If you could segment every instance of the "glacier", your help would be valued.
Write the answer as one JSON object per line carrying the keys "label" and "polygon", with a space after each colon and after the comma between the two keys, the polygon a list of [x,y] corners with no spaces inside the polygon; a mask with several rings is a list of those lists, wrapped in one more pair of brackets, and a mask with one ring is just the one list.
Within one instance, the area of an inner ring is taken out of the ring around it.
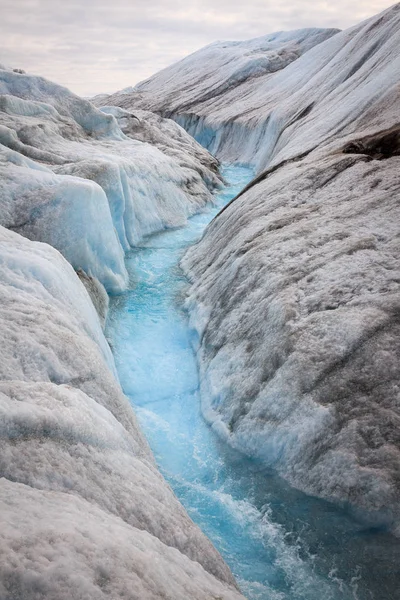
{"label": "glacier", "polygon": [[189,518],[156,467],[147,443],[139,429],[133,412],[117,380],[113,357],[102,330],[99,318],[87,292],[71,265],[53,248],[46,244],[31,241],[11,231],[0,228],[0,317],[2,336],[0,397],[1,463],[0,594],[2,598],[112,598],[125,596],[138,599],[159,598],[161,593],[176,598],[241,598],[230,572],[213,546]]}
{"label": "glacier", "polygon": [[131,92],[123,90],[100,100],[130,110],[146,109],[174,119],[180,124],[198,141],[226,163],[255,164],[255,154],[265,141],[265,132],[268,122],[268,107],[265,95],[271,89],[271,107],[276,107],[282,98],[270,88],[282,73],[281,81],[290,95],[294,87],[287,80],[287,67],[292,65],[292,72],[296,73],[299,59],[303,54],[307,56],[313,47],[319,48],[321,43],[335,35],[339,30],[314,28],[287,32],[280,32],[243,42],[216,42],[196,52],[139,84]]}
{"label": "glacier", "polygon": [[[117,118],[46,79],[5,69],[0,69],[0,325],[2,335],[0,389],[1,468],[0,473],[0,597],[18,599],[110,598],[125,597],[141,600],[166,596],[184,600],[194,598],[242,599],[232,574],[218,552],[187,514],[156,467],[152,453],[139,428],[132,407],[122,391],[109,344],[103,332],[109,305],[108,295],[123,292],[129,283],[123,255],[150,233],[186,224],[187,218],[212,200],[212,190],[222,184],[217,161],[177,125],[146,113],[152,125],[141,124],[142,134],[122,131]],[[157,137],[161,150],[150,141]]]}
{"label": "glacier", "polygon": [[[345,31],[307,30],[276,34],[247,42],[219,42],[203,49],[125,92],[107,97],[106,101],[131,110],[146,109],[173,118],[224,162],[253,165],[258,175],[209,225],[202,240],[187,252],[181,264],[192,283],[186,303],[199,338],[198,357],[201,373],[203,414],[216,431],[234,447],[278,470],[291,484],[308,493],[337,502],[371,524],[400,532],[400,471],[398,345],[399,251],[397,241],[398,231],[399,157],[400,7],[399,3],[376,16]],[[262,47],[272,62],[263,68]]]}
{"label": "glacier", "polygon": [[[205,455],[195,446],[193,458],[179,457],[194,479],[188,493],[179,477],[170,483],[183,500],[201,495],[193,465],[212,455],[211,475],[205,470],[208,485],[224,478],[223,459],[234,456],[226,471],[241,478],[237,490],[232,478],[201,496],[212,500],[205,516],[197,506],[187,508],[228,558],[229,552],[209,522],[229,513],[229,529],[241,522],[245,531],[269,541],[264,555],[278,554],[276,571],[268,564],[273,587],[266,589],[254,581],[243,590],[255,597],[283,598],[285,585],[296,598],[337,592],[356,598],[373,578],[373,591],[391,595],[397,566],[386,559],[400,532],[399,293],[398,207],[400,138],[398,117],[400,4],[348,30],[312,29],[276,33],[245,42],[216,42],[132,88],[88,101],[45,79],[0,66],[0,319],[2,332],[0,394],[1,457],[0,597],[24,600],[82,598],[243,599],[223,557],[191,519],[160,472],[124,391],[139,405],[155,399],[147,374],[131,378],[131,366],[105,336],[110,297],[136,287],[141,268],[127,270],[124,259],[152,247],[157,232],[178,228],[214,201],[213,191],[224,185],[219,162],[253,167],[257,176],[212,220],[201,240],[186,252],[180,264],[190,283],[185,292],[179,287],[179,302],[186,302],[199,367],[202,412],[208,423]],[[329,543],[350,548],[349,566],[359,559],[371,567],[364,582],[356,568],[344,592],[335,559],[329,561]],[[153,374],[176,408],[182,382],[167,370]],[[185,346],[180,367],[197,397],[194,359]],[[169,435],[157,439],[168,463],[185,447],[185,432],[180,434],[176,452],[168,456]],[[242,549],[248,571],[262,569],[248,539]],[[141,424],[152,419],[162,426],[167,407],[157,417],[139,409]],[[145,334],[132,353],[147,364]],[[277,506],[290,529],[272,520]],[[329,585],[318,578],[319,561],[324,564]],[[111,347],[116,354],[124,388],[120,384]],[[331,538],[330,520],[342,523]],[[169,254],[156,268],[171,268]],[[219,449],[212,432],[228,443]],[[128,302],[123,294],[110,303]],[[257,506],[245,495],[255,492]],[[293,501],[293,513],[281,506]]]}
{"label": "glacier", "polygon": [[[217,42],[195,53],[137,85],[131,93],[117,93],[107,97],[107,102],[126,108],[144,108],[173,118],[222,161],[254,165],[258,171],[313,150],[337,137],[345,138],[345,132],[366,135],[395,124],[398,116],[396,109],[398,70],[398,4],[382,13],[345,31],[309,29],[290,32],[281,32],[246,42]],[[256,74],[248,73],[248,66],[256,58],[261,62],[272,55],[272,66]],[[232,73],[237,70],[241,75],[232,79]],[[283,59],[289,51],[291,55],[291,61]]]}
{"label": "glacier", "polygon": [[252,169],[232,165],[221,169],[228,184],[215,195],[216,205],[190,219],[187,227],[161,232],[148,237],[126,259],[127,268],[132,275],[130,288],[126,294],[111,299],[106,335],[110,339],[122,387],[133,405],[141,428],[153,451],[158,466],[189,514],[216,546],[232,570],[242,591],[249,600],[354,600],[358,598],[395,599],[398,586],[400,547],[388,532],[371,530],[339,507],[297,491],[265,465],[234,450],[216,435],[201,416],[198,384],[199,376],[193,345],[196,345],[196,332],[189,329],[182,303],[187,283],[177,265],[186,247],[198,240],[207,224],[227,202],[239,192],[252,176]]}

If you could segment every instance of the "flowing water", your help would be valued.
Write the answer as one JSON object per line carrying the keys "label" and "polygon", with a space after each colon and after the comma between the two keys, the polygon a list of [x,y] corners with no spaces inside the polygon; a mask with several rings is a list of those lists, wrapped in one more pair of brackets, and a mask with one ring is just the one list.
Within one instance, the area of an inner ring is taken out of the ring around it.
{"label": "flowing water", "polygon": [[216,205],[191,219],[187,227],[167,231],[151,236],[128,256],[127,266],[131,276],[131,291],[112,300],[107,333],[112,344],[122,387],[132,402],[143,430],[151,446],[161,471],[192,518],[210,538],[231,568],[243,592],[249,599],[276,600],[371,600],[400,600],[400,550],[398,542],[384,531],[367,528],[341,509],[296,491],[275,474],[256,462],[232,450],[219,440],[201,417],[198,372],[194,350],[195,334],[189,330],[186,315],[182,309],[186,281],[178,265],[185,248],[197,241],[213,216],[244,187],[254,174],[247,167],[226,167],[223,173],[229,185],[215,195]]}

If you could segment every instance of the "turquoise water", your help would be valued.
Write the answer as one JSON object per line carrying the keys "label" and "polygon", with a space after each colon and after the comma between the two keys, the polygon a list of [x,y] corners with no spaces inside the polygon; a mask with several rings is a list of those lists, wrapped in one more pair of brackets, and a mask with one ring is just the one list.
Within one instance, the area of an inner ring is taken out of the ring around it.
{"label": "turquoise water", "polygon": [[251,169],[236,166],[225,168],[223,173],[229,185],[215,196],[216,205],[191,219],[187,227],[153,235],[127,257],[127,266],[131,276],[131,291],[112,300],[107,332],[112,345],[122,386],[132,403],[161,470],[192,518],[211,539],[231,568],[244,594],[251,600],[320,600],[353,599],[400,600],[400,550],[398,541],[384,531],[369,529],[339,508],[296,491],[272,472],[229,448],[218,439],[201,417],[198,374],[193,345],[195,337],[188,327],[186,314],[182,310],[186,281],[177,265],[185,249],[197,240],[218,210],[240,191],[253,175]]}

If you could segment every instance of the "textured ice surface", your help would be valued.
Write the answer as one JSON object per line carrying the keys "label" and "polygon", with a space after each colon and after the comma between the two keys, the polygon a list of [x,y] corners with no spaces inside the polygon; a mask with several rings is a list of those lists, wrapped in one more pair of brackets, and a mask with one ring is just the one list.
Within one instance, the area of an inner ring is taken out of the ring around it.
{"label": "textured ice surface", "polygon": [[[267,40],[208,49],[231,64],[230,69],[210,67],[201,53],[178,67],[171,82],[179,105],[169,108],[158,101],[168,88],[166,79],[144,84],[121,109],[136,114],[135,105],[172,115],[220,156],[257,165],[261,178],[214,221],[201,243],[186,256],[184,267],[196,281],[187,300],[199,338],[204,412],[216,431],[234,445],[272,465],[299,488],[351,505],[380,525],[397,525],[399,512],[398,311],[399,257],[397,241],[398,152],[399,6],[345,33],[315,30],[270,36]],[[1,317],[3,341],[1,351],[2,454],[2,546],[4,553],[1,595],[20,599],[127,596],[131,598],[238,598],[231,575],[216,551],[189,519],[157,471],[128,404],[113,376],[113,359],[102,334],[100,321],[79,278],[55,250],[2,229]],[[215,180],[215,163],[169,122],[143,112],[133,117],[113,108],[101,110],[41,78],[1,71],[0,103],[4,224],[25,235],[54,244],[89,278],[86,282],[104,318],[103,293],[95,278],[113,292],[128,285],[122,253],[153,231],[182,224],[210,198],[208,188]],[[204,94],[197,108],[198,90],[180,106],[179,96],[201,62]],[[302,583],[302,565],[294,550],[279,575]],[[233,507],[233,512],[252,516],[257,529],[259,515],[246,500]],[[205,84],[209,70],[217,72],[211,90]],[[80,223],[75,212],[79,197],[84,199]],[[286,545],[278,527],[269,537]],[[357,598],[357,571],[354,575],[353,598]],[[170,376],[159,383],[168,384],[180,385]],[[173,364],[165,363],[166,372],[173,374]],[[81,235],[70,239],[79,224]],[[319,549],[318,536],[310,551]]]}
{"label": "textured ice surface", "polygon": [[73,269],[57,251],[46,244],[31,241],[0,227],[0,327],[2,334],[0,357],[0,435],[1,439],[0,474],[0,597],[18,600],[79,598],[92,599],[125,597],[140,600],[155,598],[240,598],[229,570],[211,544],[189,518],[156,468],[148,446],[138,428],[133,412],[116,379],[113,358],[102,331],[99,319],[86,291]]}
{"label": "textured ice surface", "polygon": [[[99,280],[109,292],[119,292],[127,286],[127,273],[123,262],[124,252],[151,232],[184,224],[188,216],[199,210],[211,198],[209,189],[218,184],[217,162],[175,123],[161,133],[161,119],[150,114],[143,117],[154,121],[144,132],[124,134],[113,115],[100,111],[89,102],[74,95],[66,89],[41,78],[0,69],[0,167],[2,204],[0,210],[0,223],[32,239],[46,242],[57,248],[74,267]],[[168,148],[169,137],[173,138],[173,151],[164,152],[151,143],[161,137],[164,148]],[[176,133],[170,137],[169,130]]]}
{"label": "textured ice surface", "polygon": [[[215,429],[236,447],[274,467],[299,489],[355,507],[365,517],[398,530],[400,519],[399,305],[400,259],[398,236],[400,179],[398,90],[400,79],[400,4],[348,31],[334,35],[278,73],[269,93],[265,96],[262,80],[250,83],[265,103],[261,110],[252,95],[243,100],[253,105],[254,119],[267,125],[256,159],[261,175],[211,223],[200,243],[189,251],[183,263],[193,282],[188,302],[193,324],[200,336],[203,412]],[[214,100],[230,112],[231,98],[228,93]],[[232,137],[237,153],[242,150],[238,138]],[[286,101],[280,92],[286,86]]]}
{"label": "textured ice surface", "polygon": [[247,41],[226,41],[213,43],[154,75],[131,90],[123,91],[110,97],[124,96],[127,103],[130,96],[137,106],[146,106],[173,114],[192,109],[192,105],[201,106],[209,100],[215,102],[218,97],[222,97],[230,90],[236,89],[238,97],[242,95],[241,85],[248,80],[262,80],[283,69],[296,60],[306,51],[337,33],[336,29],[311,29],[274,33]]}
{"label": "textured ice surface", "polygon": [[127,279],[123,250],[116,237],[108,201],[104,190],[94,182],[66,175],[61,177],[44,167],[39,168],[30,160],[4,146],[0,146],[0,221],[2,225],[14,230],[31,239],[44,241],[57,248],[76,269],[80,268],[103,283],[109,291],[119,291],[126,286]]}
{"label": "textured ice surface", "polygon": [[[268,90],[280,73],[284,84],[287,80],[286,72],[296,73],[299,58],[310,49],[336,34],[337,29],[304,29],[295,31],[275,33],[245,42],[216,42],[195,53],[137,85],[132,92],[115,94],[106,100],[123,107],[128,106],[149,109],[174,118],[212,153],[228,162],[233,160],[243,163],[254,162],[255,146],[261,143],[260,137],[265,137],[268,119]],[[272,106],[276,106],[277,94],[272,97]],[[293,93],[292,85],[289,93]]]}
{"label": "textured ice surface", "polygon": [[377,512],[384,523],[398,518],[400,461],[398,432],[400,427],[398,377],[399,344],[398,317],[400,259],[397,245],[400,183],[398,175],[399,157],[381,163],[339,154],[320,163],[305,161],[281,168],[240,197],[212,223],[201,243],[187,254],[184,264],[194,281],[187,306],[192,309],[192,322],[201,337],[200,360],[203,372],[203,413],[231,443],[277,467],[290,481],[305,490]]}
{"label": "textured ice surface", "polygon": [[[377,128],[388,127],[398,122],[399,40],[399,6],[395,5],[383,13],[355,27],[339,33],[335,30],[306,30],[275,34],[247,42],[230,42],[213,44],[191,55],[136,86],[132,96],[138,106],[172,116],[220,160],[254,164],[260,171],[266,166],[311,150],[337,136],[346,133],[374,132]],[[251,75],[239,79],[239,83],[226,86],[226,81],[235,65],[247,64],[254,52],[262,60],[271,44],[271,52],[285,54],[288,47],[297,51],[292,61],[280,60],[278,69],[255,77]]]}
{"label": "textured ice surface", "polygon": [[[161,232],[150,237],[128,256],[127,267],[132,276],[130,290],[126,295],[113,298],[107,327],[122,385],[133,403],[142,429],[152,448],[158,465],[189,513],[221,552],[249,600],[354,600],[358,599],[395,600],[400,572],[400,546],[387,532],[371,529],[350,516],[347,512],[324,501],[310,497],[291,487],[259,461],[255,461],[233,450],[218,437],[201,416],[198,388],[199,379],[193,346],[193,333],[188,329],[186,316],[181,309],[182,296],[186,283],[177,265],[185,247],[199,238],[205,226],[218,211],[216,206],[190,219],[185,228]],[[252,175],[252,170],[232,165],[222,171],[230,185],[216,195],[218,207],[230,200]]]}

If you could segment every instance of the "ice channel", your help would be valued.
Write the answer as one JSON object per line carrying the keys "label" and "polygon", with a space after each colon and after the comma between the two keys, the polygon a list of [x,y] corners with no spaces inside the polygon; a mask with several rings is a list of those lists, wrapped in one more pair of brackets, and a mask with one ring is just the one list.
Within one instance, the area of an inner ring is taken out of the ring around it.
{"label": "ice channel", "polygon": [[128,256],[127,265],[131,280],[130,291],[112,300],[107,330],[114,352],[121,383],[133,405],[162,472],[194,521],[203,529],[223,556],[236,577],[243,592],[250,599],[275,600],[305,600],[368,599],[391,600],[397,598],[400,557],[397,543],[384,531],[369,529],[339,508],[296,491],[276,475],[255,462],[235,452],[218,439],[201,417],[196,360],[193,349],[194,335],[188,328],[186,316],[182,309],[185,281],[178,264],[184,249],[198,239],[207,224],[220,208],[240,191],[253,175],[247,167],[232,166],[225,168],[223,173],[229,185],[216,194],[216,206],[192,218],[187,227],[163,232],[150,237]]}

